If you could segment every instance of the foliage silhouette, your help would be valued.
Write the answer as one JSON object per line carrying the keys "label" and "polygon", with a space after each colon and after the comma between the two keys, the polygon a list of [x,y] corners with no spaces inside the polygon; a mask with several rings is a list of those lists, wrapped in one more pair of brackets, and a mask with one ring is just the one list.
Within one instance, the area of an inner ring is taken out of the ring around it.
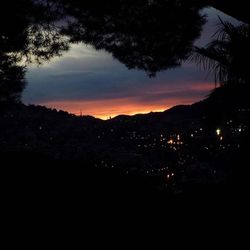
{"label": "foliage silhouette", "polygon": [[[103,2],[95,0],[90,1],[68,0],[13,0],[7,2],[0,11],[0,100],[19,100],[21,92],[25,86],[25,72],[27,65],[34,62],[40,64],[62,54],[69,49],[71,43],[78,43],[82,42],[91,45],[98,50],[102,49],[110,53],[118,60],[130,69],[144,70],[149,76],[155,76],[157,72],[179,66],[183,61],[189,57],[193,50],[193,42],[199,37],[205,18],[198,12],[210,1],[158,0],[145,1],[141,0],[110,0]],[[242,58],[246,58],[247,41],[244,36],[248,32],[246,26],[236,29],[224,22],[224,34],[220,33],[220,39],[212,43],[206,49],[196,48],[198,53],[211,59],[215,56],[216,49],[221,51],[223,46],[231,46],[224,56],[221,60],[220,66],[214,66],[210,63],[208,67],[221,67],[216,71],[217,78],[221,76],[220,82],[230,81],[224,77],[231,78],[236,77],[242,81],[248,81],[247,66],[239,62]],[[234,62],[226,66],[222,62],[230,54]],[[237,57],[236,48],[242,41],[241,48],[241,55]],[[12,20],[6,23],[6,16],[11,16]],[[227,30],[232,33],[226,35]]]}
{"label": "foliage silhouette", "polygon": [[14,61],[10,58],[6,56],[2,55],[0,55],[0,103],[3,101],[7,102],[11,101],[15,101],[15,102],[20,100],[20,95],[22,92],[24,88],[26,83],[24,79],[25,70],[22,66],[17,66]]}
{"label": "foliage silhouette", "polygon": [[[28,0],[13,0],[7,2],[1,7],[0,14],[0,101],[17,101],[20,99],[20,95],[25,85],[25,72],[27,64],[34,62],[41,63],[61,54],[64,51],[68,49],[68,43],[67,39],[59,33],[60,28],[55,24],[60,20],[61,16],[60,11],[52,6],[48,6],[49,2],[45,2]],[[9,16],[13,19],[6,24],[6,16]]]}
{"label": "foliage silhouette", "polygon": [[246,62],[249,60],[250,54],[249,43],[250,45],[250,29],[249,25],[243,25],[235,26],[228,22],[223,22],[221,19],[221,26],[215,35],[218,37],[204,48],[196,48],[195,53],[192,57],[197,63],[207,70],[215,75],[215,82],[219,82],[221,85],[228,84],[244,84],[249,83],[250,77],[249,68]]}
{"label": "foliage silhouette", "polygon": [[75,18],[64,31],[70,38],[71,42],[83,42],[91,45],[98,50],[103,49],[110,53],[117,59],[124,64],[130,69],[137,69],[146,71],[148,75],[153,76],[160,71],[175,67],[180,66],[181,62],[187,58],[192,49],[194,40],[199,37],[202,26],[205,20],[199,13],[201,6],[197,4],[197,1],[164,1],[159,0],[151,1],[126,1],[122,0],[118,1],[111,0],[103,2],[97,1],[60,1],[65,3],[67,13]]}
{"label": "foliage silhouette", "polygon": [[[168,163],[166,174],[175,169],[179,180],[173,186],[176,192],[194,190],[204,196],[204,189],[223,185],[231,176],[231,168],[238,165],[238,153],[242,140],[242,136],[246,136],[243,149],[247,153],[248,137],[239,132],[249,126],[248,84],[249,78],[248,68],[245,61],[249,58],[249,26],[235,27],[228,23],[222,23],[222,31],[218,33],[218,39],[205,48],[196,48],[199,55],[197,60],[204,64],[206,69],[213,70],[222,84],[229,83],[238,83],[245,88],[230,88],[236,85],[229,84],[223,88],[218,88],[207,101],[188,106],[178,107],[165,112],[131,117],[119,117],[106,122],[88,117],[78,117],[42,107],[26,106],[21,104],[1,105],[0,127],[0,154],[3,162],[14,163],[18,160],[18,172],[11,171],[11,180],[17,190],[26,185],[28,190],[32,190],[32,197],[37,195],[35,187],[41,191],[47,184],[48,193],[52,193],[46,177],[53,183],[52,188],[56,190],[50,197],[58,196],[58,187],[62,189],[61,193],[64,200],[66,192],[71,197],[73,192],[69,192],[73,186],[77,192],[81,192],[84,184],[87,190],[96,188],[96,194],[104,194],[114,190],[117,199],[117,186],[127,191],[127,182],[133,195],[139,186],[139,194],[145,191],[147,186],[155,193],[160,188],[165,192],[166,185],[162,177],[158,178],[141,176],[152,162],[152,170],[164,166]],[[8,2],[0,9],[0,101],[19,101],[21,92],[25,86],[25,69],[29,63],[41,63],[61,54],[68,49],[71,42],[84,42],[92,45],[97,49],[104,49],[130,68],[145,70],[151,77],[159,71],[177,66],[192,53],[193,42],[199,35],[204,19],[199,13],[199,1],[156,0],[140,1],[111,0],[103,2],[91,1],[68,1],[64,0],[50,1],[17,0]],[[215,125],[228,132],[225,142],[219,141],[215,133],[215,129],[208,126],[207,112],[217,112],[220,122],[216,121]],[[164,140],[180,132],[187,143],[183,145],[181,155]],[[60,165],[60,169],[50,167],[41,173],[37,163],[43,169],[52,164]],[[81,175],[71,170],[72,164],[81,168]],[[186,169],[180,169],[180,160],[184,155]],[[33,172],[25,171],[20,166],[31,165]],[[10,15],[14,21],[6,24],[5,15]],[[28,175],[35,172],[40,182]],[[62,175],[62,167],[65,163],[66,170]],[[78,200],[80,194],[76,193],[73,197]],[[115,174],[111,183],[110,173]],[[238,133],[231,133],[232,129],[237,129]],[[115,164],[117,173],[112,172]],[[232,95],[237,96],[232,103]],[[230,120],[235,122],[228,126]],[[196,131],[197,135],[189,137]],[[88,169],[82,166],[93,167]]]}

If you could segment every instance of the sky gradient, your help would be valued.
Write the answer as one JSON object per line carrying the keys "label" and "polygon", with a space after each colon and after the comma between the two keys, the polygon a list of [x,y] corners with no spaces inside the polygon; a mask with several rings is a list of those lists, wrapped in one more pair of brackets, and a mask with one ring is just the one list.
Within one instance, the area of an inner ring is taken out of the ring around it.
{"label": "sky gradient", "polygon": [[[28,69],[27,78],[28,84],[23,96],[24,103],[29,104],[36,104],[67,111],[76,114],[90,115],[104,119],[122,114],[126,114],[131,115],[139,113],[147,113],[153,111],[162,111],[179,104],[190,104],[200,100],[207,96],[214,87],[214,82],[212,77],[192,63],[185,62],[182,67],[158,73],[156,77],[150,79],[144,71],[129,70],[122,64],[105,51],[97,51],[93,48],[84,44],[72,45],[71,49],[61,57],[52,59],[50,62],[38,67],[34,65]],[[211,8],[206,10],[208,21],[204,28],[203,36],[195,43],[199,45],[203,45],[207,43],[217,28],[219,16],[227,20],[232,19]]]}

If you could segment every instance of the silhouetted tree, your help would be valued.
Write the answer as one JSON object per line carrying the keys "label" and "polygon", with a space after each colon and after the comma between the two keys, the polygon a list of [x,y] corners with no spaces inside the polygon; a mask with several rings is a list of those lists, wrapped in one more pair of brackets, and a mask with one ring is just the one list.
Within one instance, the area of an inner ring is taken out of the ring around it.
{"label": "silhouetted tree", "polygon": [[187,58],[192,49],[194,40],[199,37],[204,19],[199,13],[201,5],[194,1],[156,0],[152,1],[132,0],[127,1],[123,0],[95,1],[74,1],[60,0],[65,4],[66,12],[75,18],[63,32],[69,36],[71,42],[81,42],[92,45],[98,50],[103,49],[107,51],[130,69],[138,69],[146,71],[151,76],[153,76],[159,71],[179,66],[183,60]]}
{"label": "silhouetted tree", "polygon": [[25,71],[24,67],[18,66],[17,66],[15,61],[12,59],[6,56],[0,55],[0,102],[5,101],[19,101],[20,99],[20,95],[24,88],[26,83],[24,77]]}
{"label": "silhouetted tree", "polygon": [[236,26],[228,22],[223,22],[221,19],[221,27],[215,35],[218,37],[204,48],[196,48],[195,53],[192,57],[197,63],[207,70],[215,75],[215,81],[220,83],[221,85],[228,84],[242,84],[249,83],[250,77],[249,67],[247,63],[250,57],[250,27],[247,25],[242,25]]}
{"label": "silhouetted tree", "polygon": [[[192,49],[193,41],[199,36],[204,19],[198,12],[202,6],[199,1],[194,0],[190,2],[173,0],[153,0],[149,1],[137,0],[121,0],[117,1],[113,0],[102,2],[95,0],[90,1],[46,0],[10,0],[0,9],[0,71],[1,101],[13,98],[17,100],[25,85],[24,74],[27,65],[34,62],[39,64],[61,54],[68,49],[70,43],[81,42],[92,45],[97,49],[104,49],[131,69],[138,69],[146,71],[150,76],[154,76],[156,72],[178,66],[188,57]],[[6,16],[10,16],[12,21],[6,22]]]}
{"label": "silhouetted tree", "polygon": [[[89,1],[71,0],[10,0],[1,6],[0,13],[0,95],[2,100],[19,97],[18,91],[22,91],[25,85],[24,77],[26,66],[30,63],[41,63],[61,54],[69,48],[70,43],[77,43],[82,42],[91,45],[98,50],[103,49],[111,54],[130,69],[144,70],[149,76],[153,76],[160,71],[179,66],[183,60],[187,59],[192,51],[194,40],[199,37],[205,19],[200,14],[199,10],[209,4],[215,3],[209,0],[192,0],[188,1],[180,0],[115,0],[99,1],[95,0]],[[249,78],[247,65],[241,62],[248,58],[249,28],[245,25],[238,27],[223,22],[223,28],[217,40],[212,43],[206,48],[196,48],[203,59],[197,57],[197,60],[201,60],[208,70],[214,70],[217,79],[221,82],[246,82]],[[11,21],[7,21],[6,16],[11,17]]]}
{"label": "silhouetted tree", "polygon": [[[61,17],[60,10],[50,1],[15,0],[7,2],[1,6],[0,15],[0,101],[12,100],[17,101],[25,85],[24,77],[26,66],[30,63],[34,62],[39,63],[48,60],[53,57],[61,55],[61,52],[68,49],[68,40],[60,34],[60,28],[57,24]],[[8,16],[12,19],[7,23],[6,16]]]}

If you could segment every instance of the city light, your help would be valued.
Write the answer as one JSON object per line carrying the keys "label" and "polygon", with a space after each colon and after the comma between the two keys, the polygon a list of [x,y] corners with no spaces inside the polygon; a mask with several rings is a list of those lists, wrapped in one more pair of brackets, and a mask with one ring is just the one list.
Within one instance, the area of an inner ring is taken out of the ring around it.
{"label": "city light", "polygon": [[218,128],[216,131],[217,136],[220,136],[221,134],[221,129]]}
{"label": "city light", "polygon": [[168,142],[168,144],[174,144],[173,138],[172,140],[171,138]]}

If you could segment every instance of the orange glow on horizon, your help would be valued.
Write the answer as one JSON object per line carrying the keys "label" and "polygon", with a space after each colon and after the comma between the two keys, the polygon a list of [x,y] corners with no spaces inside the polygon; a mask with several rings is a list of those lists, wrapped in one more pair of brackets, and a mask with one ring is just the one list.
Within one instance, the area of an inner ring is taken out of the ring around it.
{"label": "orange glow on horizon", "polygon": [[[156,100],[158,99],[156,98],[152,101],[140,100],[140,96],[136,97],[119,98],[96,100],[62,100],[46,101],[38,104],[45,106],[49,108],[54,108],[58,110],[63,110],[76,115],[93,116],[104,120],[115,117],[119,115],[127,115],[144,114],[152,112],[161,112],[166,110],[174,106],[178,105],[187,104],[191,104],[195,102],[200,100],[205,97],[205,93],[209,93],[213,88],[214,84],[210,82],[191,84],[187,87],[183,87],[179,88],[177,86],[173,89],[166,85],[157,86],[153,86],[145,89],[140,93],[142,97],[146,95],[152,96],[156,95],[163,93],[176,93],[176,96],[172,96],[168,98]],[[178,97],[178,91],[182,93],[190,90],[195,93],[200,92],[204,92],[204,96],[198,97],[191,96],[189,97]]]}
{"label": "orange glow on horizon", "polygon": [[89,115],[105,120],[109,119],[111,117],[115,117],[119,115],[127,115],[144,114],[152,112],[161,112],[166,110],[176,105],[181,104],[189,104],[193,101],[188,99],[184,100],[171,99],[166,101],[165,103],[159,104],[142,103],[133,101],[129,99],[111,99],[113,100],[87,101],[82,100],[76,101],[69,100],[55,101],[42,103],[40,104],[50,108],[54,108],[58,110],[63,110],[76,115]]}

